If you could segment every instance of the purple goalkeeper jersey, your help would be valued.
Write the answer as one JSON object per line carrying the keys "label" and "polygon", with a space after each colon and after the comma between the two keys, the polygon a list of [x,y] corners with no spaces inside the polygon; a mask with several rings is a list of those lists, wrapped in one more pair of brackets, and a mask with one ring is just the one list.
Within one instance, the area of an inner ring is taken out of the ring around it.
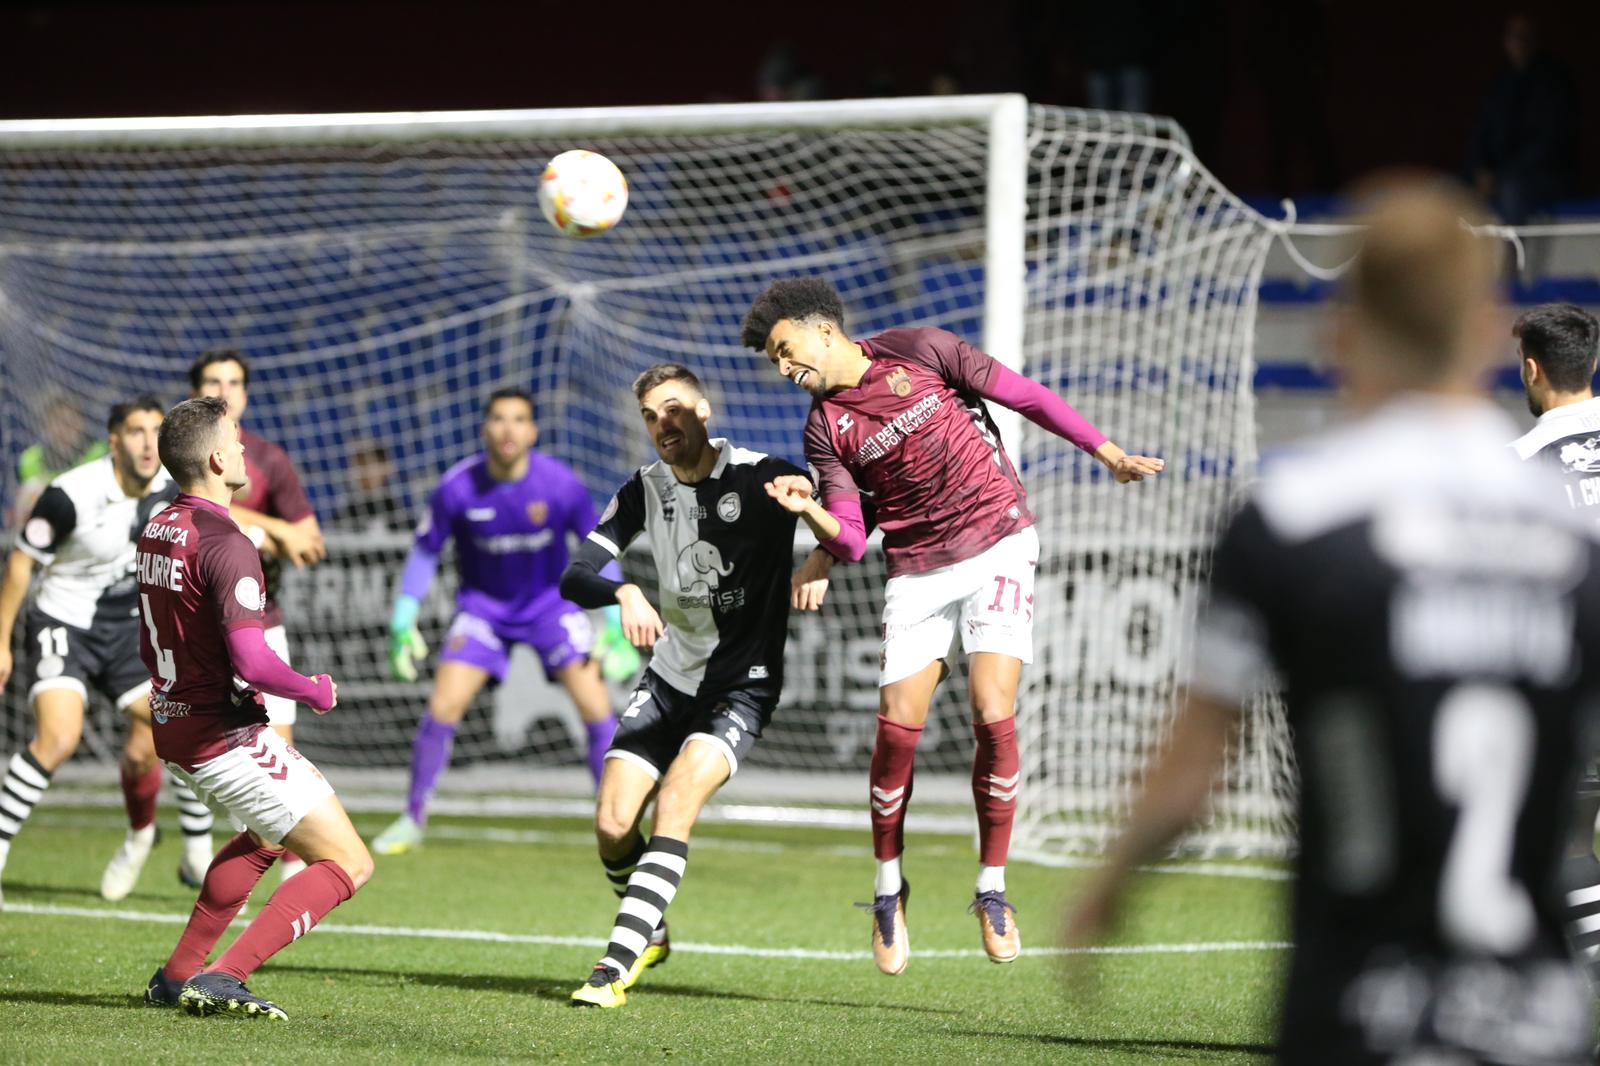
{"label": "purple goalkeeper jersey", "polygon": [[456,464],[444,474],[416,531],[417,547],[437,557],[448,539],[455,539],[460,585],[457,598],[458,609],[495,624],[520,624],[533,621],[565,603],[558,594],[559,580],[568,563],[567,534],[583,539],[596,525],[596,513],[588,492],[573,471],[559,460],[530,452],[526,475],[514,482],[497,481],[490,475],[486,456],[480,454]]}

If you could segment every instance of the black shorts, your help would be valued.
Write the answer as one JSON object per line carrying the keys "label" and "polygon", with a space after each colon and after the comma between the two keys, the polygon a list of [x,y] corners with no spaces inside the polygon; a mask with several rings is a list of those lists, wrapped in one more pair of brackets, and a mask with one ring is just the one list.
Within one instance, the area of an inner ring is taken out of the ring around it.
{"label": "black shorts", "polygon": [[98,625],[92,630],[70,626],[32,607],[27,614],[25,645],[32,664],[31,700],[38,692],[52,688],[76,688],[87,703],[90,687],[101,693],[122,711],[151,689],[151,676],[139,655],[139,616]]}
{"label": "black shorts", "polygon": [[680,750],[693,738],[708,741],[719,747],[729,762],[730,778],[754,746],[776,707],[776,699],[768,693],[736,689],[705,696],[692,696],[676,690],[648,668],[618,721],[617,730],[606,757],[626,759],[660,779]]}

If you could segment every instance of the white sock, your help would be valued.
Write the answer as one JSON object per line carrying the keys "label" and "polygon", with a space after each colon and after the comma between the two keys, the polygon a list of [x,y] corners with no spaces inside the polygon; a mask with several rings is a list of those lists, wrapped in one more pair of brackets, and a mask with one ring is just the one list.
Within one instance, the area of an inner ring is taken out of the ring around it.
{"label": "white sock", "polygon": [[3,871],[11,844],[11,840],[0,840],[0,871]]}
{"label": "white sock", "polygon": [[977,893],[1005,891],[1005,867],[980,865],[980,870],[976,885]]}
{"label": "white sock", "polygon": [[890,860],[882,860],[878,862],[875,885],[875,895],[879,896],[899,894],[902,886],[901,863],[900,856]]}
{"label": "white sock", "polygon": [[156,831],[155,823],[151,824],[139,829],[129,829],[127,836],[128,841],[142,846],[151,846],[154,842]]}

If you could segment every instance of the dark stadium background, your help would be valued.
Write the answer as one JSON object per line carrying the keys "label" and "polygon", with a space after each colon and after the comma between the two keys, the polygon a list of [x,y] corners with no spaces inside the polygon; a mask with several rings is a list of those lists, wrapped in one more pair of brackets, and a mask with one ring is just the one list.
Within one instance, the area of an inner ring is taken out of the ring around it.
{"label": "dark stadium background", "polygon": [[[712,0],[699,3],[45,3],[0,5],[0,61],[6,74],[0,118],[532,107],[677,103],[756,98],[756,70],[770,49],[786,40],[829,97],[921,93],[938,72],[952,73],[966,91],[1020,90],[1041,103],[1082,104],[1083,62],[1077,29],[1088,4],[1025,0],[771,4]],[[1177,117],[1190,131],[1200,156],[1232,188],[1245,194],[1322,192],[1376,166],[1401,163],[1458,168],[1482,93],[1502,64],[1501,29],[1511,11],[1526,11],[1543,22],[1547,47],[1577,76],[1586,130],[1600,125],[1600,3],[1550,0],[1522,4],[1381,0],[1154,0],[1150,39],[1156,110]],[[1600,136],[1583,142],[1580,197],[1600,196]],[[1316,135],[1318,106],[1328,134]]]}

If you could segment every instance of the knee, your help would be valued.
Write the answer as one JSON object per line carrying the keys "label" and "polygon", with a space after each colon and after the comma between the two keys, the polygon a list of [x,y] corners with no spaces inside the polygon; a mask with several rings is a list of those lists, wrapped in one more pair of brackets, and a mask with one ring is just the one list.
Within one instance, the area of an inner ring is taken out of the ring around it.
{"label": "knee", "polygon": [[436,690],[430,696],[428,706],[428,715],[438,722],[452,725],[460,722],[463,718],[469,701],[464,701],[454,695],[442,694]]}
{"label": "knee", "polygon": [[41,730],[32,745],[33,753],[45,770],[52,773],[70,758],[76,749],[81,737],[81,726],[76,728],[68,727],[59,727]]}
{"label": "knee", "polygon": [[157,765],[158,761],[153,750],[140,747],[131,747],[124,751],[122,763],[125,772],[131,777],[141,777],[152,771]]}
{"label": "knee", "polygon": [[974,723],[991,724],[1011,718],[1015,713],[1015,698],[1013,693],[1007,692],[1002,685],[975,685],[969,691],[972,719]]}
{"label": "knee", "polygon": [[354,889],[358,890],[371,880],[374,872],[374,862],[368,849],[363,844],[359,850],[348,855],[339,860],[339,865],[350,879]]}
{"label": "knee", "polygon": [[596,812],[595,827],[596,840],[602,853],[607,855],[615,853],[631,838],[635,827],[635,820],[614,809],[600,808]]}
{"label": "knee", "polygon": [[924,724],[928,711],[927,706],[919,706],[917,701],[903,694],[880,690],[880,715],[896,725],[916,727]]}

